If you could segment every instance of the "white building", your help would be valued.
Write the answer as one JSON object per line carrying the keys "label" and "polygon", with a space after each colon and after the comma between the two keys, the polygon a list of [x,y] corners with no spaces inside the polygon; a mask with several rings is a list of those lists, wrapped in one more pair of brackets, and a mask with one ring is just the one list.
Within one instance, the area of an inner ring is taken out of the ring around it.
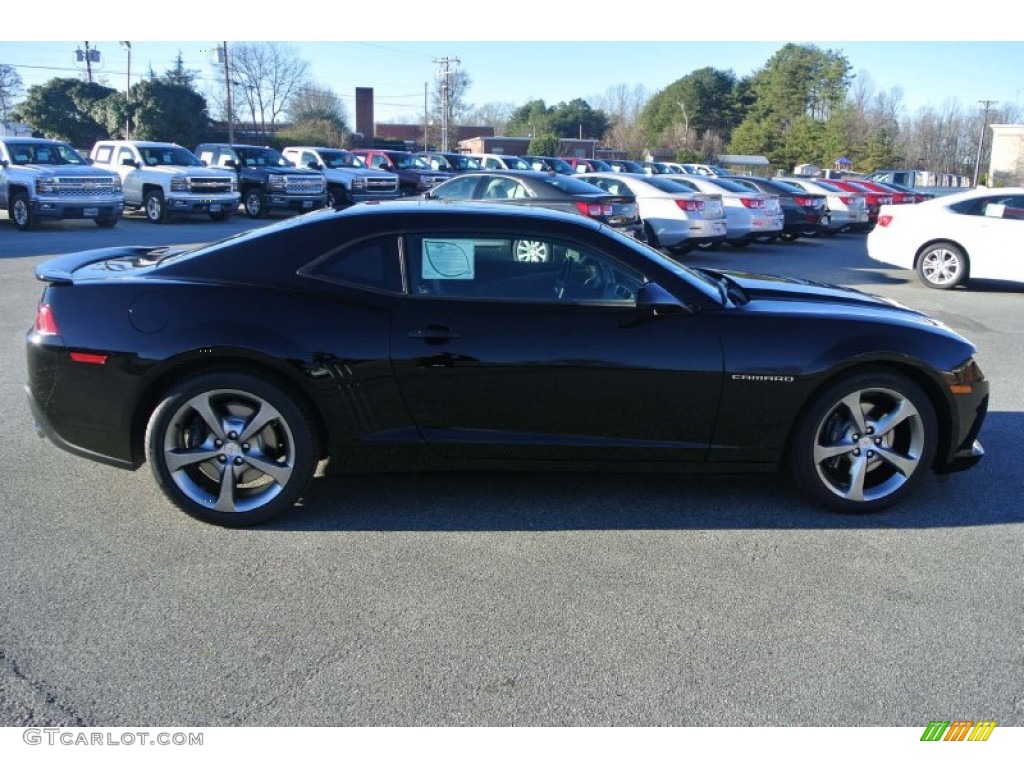
{"label": "white building", "polygon": [[989,186],[1024,186],[1024,124],[994,124],[989,126],[993,133],[989,167],[987,177]]}

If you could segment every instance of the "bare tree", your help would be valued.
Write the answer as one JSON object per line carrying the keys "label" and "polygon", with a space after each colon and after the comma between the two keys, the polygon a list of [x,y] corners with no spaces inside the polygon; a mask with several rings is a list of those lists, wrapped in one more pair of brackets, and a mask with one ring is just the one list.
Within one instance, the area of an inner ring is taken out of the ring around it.
{"label": "bare tree", "polygon": [[624,84],[608,87],[603,95],[591,98],[587,101],[608,115],[611,124],[603,139],[603,143],[611,147],[624,150],[632,157],[640,157],[648,147],[650,142],[640,121],[640,115],[650,99],[650,93],[645,86],[638,84],[631,87]]}
{"label": "bare tree", "polygon": [[315,84],[310,82],[303,85],[296,91],[287,108],[288,115],[292,121],[297,122],[319,119],[331,121],[341,128],[347,127],[348,121],[347,109],[338,95],[328,87]]}
{"label": "bare tree", "polygon": [[23,93],[23,81],[15,68],[6,64],[0,64],[0,120],[7,120],[10,113],[13,109],[15,103]]}
{"label": "bare tree", "polygon": [[503,135],[511,117],[515,109],[515,105],[509,102],[489,102],[474,109],[465,115],[465,124],[493,127],[495,135]]}
{"label": "bare tree", "polygon": [[258,122],[263,133],[273,129],[279,117],[283,114],[298,90],[306,83],[308,63],[298,57],[296,49],[291,45],[275,42],[247,42],[235,44],[231,49],[229,58],[232,81],[235,88],[233,100],[246,104],[254,125]]}

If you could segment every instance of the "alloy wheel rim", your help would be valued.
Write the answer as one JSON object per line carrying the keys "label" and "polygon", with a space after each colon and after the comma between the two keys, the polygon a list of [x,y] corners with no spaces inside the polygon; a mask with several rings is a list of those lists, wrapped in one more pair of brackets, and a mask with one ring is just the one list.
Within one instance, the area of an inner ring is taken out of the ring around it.
{"label": "alloy wheel rim", "polygon": [[928,281],[938,285],[945,285],[955,280],[961,271],[961,262],[957,255],[946,249],[938,249],[927,254],[924,258],[922,269],[925,277]]}
{"label": "alloy wheel rim", "polygon": [[269,402],[253,394],[235,390],[214,390],[198,394],[181,405],[172,416],[164,437],[163,458],[172,482],[193,502],[222,513],[244,513],[265,505],[277,496],[289,482],[295,470],[295,441],[287,421]]}
{"label": "alloy wheel rim", "polygon": [[29,217],[27,205],[23,199],[20,198],[14,202],[14,219],[19,226],[24,226],[27,222]]}
{"label": "alloy wheel rim", "polygon": [[159,218],[161,214],[161,205],[159,201],[155,196],[151,196],[148,200],[146,206],[147,215],[148,215],[150,219],[155,220]]}
{"label": "alloy wheel rim", "polygon": [[903,486],[914,474],[920,466],[925,444],[925,424],[920,412],[905,395],[890,389],[875,388],[855,391],[833,405],[816,428],[813,450],[814,465],[819,478],[832,493],[852,502],[869,502],[887,497]]}
{"label": "alloy wheel rim", "polygon": [[258,194],[250,193],[246,199],[246,207],[248,212],[253,215],[260,213],[261,209],[260,200]]}
{"label": "alloy wheel rim", "polygon": [[548,261],[548,251],[547,244],[541,241],[520,240],[516,243],[515,259],[519,262],[540,263]]}

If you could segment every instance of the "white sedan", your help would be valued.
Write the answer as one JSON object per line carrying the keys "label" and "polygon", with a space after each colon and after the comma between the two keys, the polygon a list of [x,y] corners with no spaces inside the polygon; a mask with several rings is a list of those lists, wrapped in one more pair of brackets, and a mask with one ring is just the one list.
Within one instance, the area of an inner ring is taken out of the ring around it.
{"label": "white sedan", "polygon": [[721,194],[711,194],[693,191],[668,178],[624,173],[593,172],[579,175],[579,178],[612,194],[635,196],[639,214],[644,223],[648,244],[684,253],[697,245],[719,243],[725,239],[727,232],[727,221]]}
{"label": "white sedan", "polygon": [[964,283],[970,278],[995,279],[1024,282],[1024,187],[1006,188],[982,188],[934,198],[912,206],[889,205],[881,208],[877,225],[867,238],[868,255],[874,260],[915,271],[925,285],[939,289],[949,289]]}

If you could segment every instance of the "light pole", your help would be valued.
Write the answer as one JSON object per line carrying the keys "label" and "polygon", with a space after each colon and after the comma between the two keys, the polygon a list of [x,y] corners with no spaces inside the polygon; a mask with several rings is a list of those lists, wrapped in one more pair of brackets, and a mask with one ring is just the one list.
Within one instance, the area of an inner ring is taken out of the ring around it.
{"label": "light pole", "polygon": [[979,100],[978,103],[984,105],[984,114],[980,134],[974,176],[974,187],[979,186],[980,173],[985,135],[987,127],[989,111],[990,107],[996,104],[996,101],[988,100]]}
{"label": "light pole", "polygon": [[130,105],[130,87],[131,65],[131,53],[132,47],[130,41],[120,41],[120,45],[127,49],[127,68],[126,91],[126,127],[125,140],[130,139],[130,112],[128,108]]}

